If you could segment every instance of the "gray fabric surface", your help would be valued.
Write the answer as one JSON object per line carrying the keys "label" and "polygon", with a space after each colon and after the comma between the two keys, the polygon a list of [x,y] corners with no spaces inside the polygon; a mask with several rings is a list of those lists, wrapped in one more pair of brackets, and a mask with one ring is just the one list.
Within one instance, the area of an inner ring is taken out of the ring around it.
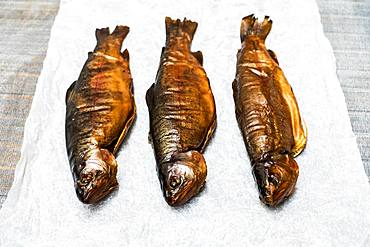
{"label": "gray fabric surface", "polygon": [[364,0],[344,0],[340,1],[324,0],[317,0],[320,9],[321,17],[325,33],[332,45],[337,62],[337,72],[345,97],[354,133],[355,133],[366,173],[370,178],[370,1]]}
{"label": "gray fabric surface", "polygon": [[0,206],[5,199],[6,195],[9,190],[13,180],[14,170],[19,159],[23,136],[23,128],[30,109],[37,80],[41,70],[43,61],[46,54],[50,31],[55,15],[57,14],[59,1],[53,0],[28,0],[22,1],[18,0],[6,1],[2,0],[0,3],[0,69],[1,73],[0,82],[0,150],[2,157],[0,160]]}
{"label": "gray fabric surface", "polygon": [[[0,32],[2,36],[0,40],[0,68],[1,72],[0,85],[0,149],[2,156],[0,163],[0,207],[5,198],[13,180],[14,170],[20,156],[23,134],[23,127],[30,108],[37,80],[42,67],[42,62],[45,56],[51,27],[58,10],[59,0],[30,0],[26,1],[16,0],[0,0]],[[317,0],[319,6],[325,33],[332,44],[337,61],[337,71],[346,100],[352,124],[357,140],[366,172],[370,177],[370,55],[370,1],[362,0]]]}

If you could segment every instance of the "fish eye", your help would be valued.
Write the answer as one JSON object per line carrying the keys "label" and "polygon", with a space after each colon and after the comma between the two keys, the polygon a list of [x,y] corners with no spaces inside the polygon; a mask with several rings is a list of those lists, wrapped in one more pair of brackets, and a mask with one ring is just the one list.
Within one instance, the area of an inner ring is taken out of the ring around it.
{"label": "fish eye", "polygon": [[268,176],[268,181],[269,183],[275,185],[273,186],[277,186],[279,183],[278,179],[275,175],[272,175]]}
{"label": "fish eye", "polygon": [[96,170],[95,177],[98,177],[105,172],[101,171],[103,170]]}
{"label": "fish eye", "polygon": [[87,184],[93,179],[93,175],[90,173],[86,173],[88,174],[81,174],[81,177],[80,182],[82,185],[86,185]]}
{"label": "fish eye", "polygon": [[174,189],[175,188],[177,188],[180,184],[181,186],[182,180],[183,179],[179,176],[171,176],[169,180],[169,186]]}

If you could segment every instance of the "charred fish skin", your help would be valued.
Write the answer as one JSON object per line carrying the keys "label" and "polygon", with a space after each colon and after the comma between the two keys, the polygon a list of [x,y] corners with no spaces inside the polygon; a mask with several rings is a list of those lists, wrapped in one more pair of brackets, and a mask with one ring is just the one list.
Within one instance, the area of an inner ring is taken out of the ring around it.
{"label": "charred fish skin", "polygon": [[74,181],[77,196],[81,202],[90,204],[99,202],[119,185],[116,178],[117,166],[115,156],[127,132],[136,116],[136,108],[134,100],[132,79],[129,66],[129,54],[127,49],[121,54],[122,43],[129,31],[128,26],[117,26],[111,34],[108,28],[96,29],[97,44],[93,52],[89,52],[87,61],[84,65],[79,77],[68,89],[66,95],[66,120],[65,125],[67,150],[70,166]]}
{"label": "charred fish skin", "polygon": [[205,160],[202,154],[209,140],[213,134],[216,124],[216,115],[215,104],[209,81],[205,71],[202,66],[203,59],[201,51],[191,53],[190,46],[198,24],[189,20],[176,20],[166,17],[165,21],[166,27],[166,45],[162,50],[159,67],[156,78],[156,82],[147,91],[146,99],[149,110],[150,124],[150,136],[153,143],[157,166],[157,170],[165,200],[171,206],[178,206],[183,204],[198,193],[204,186],[207,173],[207,168]]}
{"label": "charred fish skin", "polygon": [[305,127],[301,119],[297,102],[290,86],[279,66],[277,58],[274,52],[265,48],[265,40],[271,29],[272,22],[267,15],[261,23],[252,15],[251,15],[243,18],[240,33],[242,46],[237,55],[237,64],[236,77],[233,83],[233,88],[236,116],[252,165],[252,170],[259,192],[261,201],[269,206],[276,206],[292,194],[299,174],[299,168],[293,157],[297,156],[305,147],[307,138]]}

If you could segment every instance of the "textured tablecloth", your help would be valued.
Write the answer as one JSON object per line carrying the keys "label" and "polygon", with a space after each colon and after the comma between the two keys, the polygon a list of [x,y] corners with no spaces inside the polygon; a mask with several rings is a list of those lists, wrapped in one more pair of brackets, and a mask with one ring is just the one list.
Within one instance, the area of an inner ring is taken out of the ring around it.
{"label": "textured tablecloth", "polygon": [[[348,118],[343,95],[335,74],[334,58],[329,44],[323,35],[316,6],[313,1],[251,1],[247,4],[224,2],[201,4],[198,9],[192,8],[200,2],[188,2],[180,7],[167,1],[165,9],[158,4],[140,1],[125,6],[123,2],[111,0],[99,6],[99,1],[65,1],[54,25],[47,57],[37,87],[32,109],[26,125],[22,159],[18,165],[14,185],[0,214],[0,244],[5,246],[24,245],[97,245],[128,244],[157,245],[168,243],[183,246],[204,243],[211,245],[222,244],[279,245],[341,244],[354,246],[369,243],[370,211],[370,189],[365,176]],[[150,41],[138,42],[134,40],[146,40],[147,35],[154,32],[163,33],[163,24],[160,18],[168,14],[193,18],[201,23],[194,43],[195,49],[202,49],[205,55],[205,67],[210,78],[218,107],[218,126],[215,137],[205,153],[209,171],[206,190],[184,207],[177,210],[169,208],[162,198],[155,172],[154,158],[151,154],[151,147],[147,142],[148,118],[144,98],[145,90],[154,79],[158,57],[165,37],[156,38],[149,36]],[[95,42],[92,34],[96,26],[117,24],[122,14],[133,30],[124,46],[130,49],[138,110],[138,119],[127,142],[118,158],[120,190],[103,203],[95,207],[83,206],[75,197],[65,154],[64,131],[64,100],[65,90],[78,74],[89,50]],[[232,105],[231,86],[235,65],[235,53],[240,44],[238,40],[238,26],[244,13],[253,11],[260,15],[268,12],[274,19],[275,23],[267,44],[278,54],[281,65],[294,89],[309,129],[309,142],[305,152],[297,158],[301,172],[294,197],[275,211],[260,205],[250,171],[248,158],[235,120]],[[115,11],[106,8],[111,4],[118,7]],[[135,10],[139,10],[145,18],[138,18]]]}

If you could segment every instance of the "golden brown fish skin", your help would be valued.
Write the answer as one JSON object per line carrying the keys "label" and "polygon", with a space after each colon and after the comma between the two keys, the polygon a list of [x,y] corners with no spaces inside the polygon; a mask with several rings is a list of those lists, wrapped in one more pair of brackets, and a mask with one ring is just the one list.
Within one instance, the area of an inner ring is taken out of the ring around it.
{"label": "golden brown fish skin", "polygon": [[66,100],[66,143],[68,156],[78,198],[84,203],[97,203],[118,186],[116,178],[117,164],[115,157],[116,153],[136,115],[136,108],[134,100],[132,79],[129,66],[129,58],[128,51],[120,52],[122,43],[129,31],[128,26],[117,26],[110,35],[109,28],[96,29],[97,44],[94,51],[89,53],[88,58],[77,81],[73,83],[67,91]]}
{"label": "golden brown fish skin", "polygon": [[150,117],[150,133],[154,148],[158,174],[164,196],[168,204],[172,206],[182,205],[199,192],[204,185],[207,172],[206,163],[202,154],[209,139],[212,135],[216,124],[216,117],[215,104],[209,81],[202,65],[202,56],[201,52],[192,53],[190,49],[192,39],[197,27],[197,23],[184,19],[184,21],[176,20],[166,17],[166,47],[163,48],[156,81],[147,92],[146,98]]}
{"label": "golden brown fish skin", "polygon": [[272,22],[267,16],[260,24],[254,16],[250,15],[242,19],[241,32],[242,47],[238,52],[236,77],[233,83],[233,87],[236,115],[252,165],[253,174],[257,183],[261,201],[270,206],[276,206],[292,194],[299,174],[298,166],[293,157],[299,154],[304,148],[306,141],[306,134],[299,113],[299,109],[292,90],[278,64],[276,56],[271,50],[267,50],[264,41],[272,27]]}

